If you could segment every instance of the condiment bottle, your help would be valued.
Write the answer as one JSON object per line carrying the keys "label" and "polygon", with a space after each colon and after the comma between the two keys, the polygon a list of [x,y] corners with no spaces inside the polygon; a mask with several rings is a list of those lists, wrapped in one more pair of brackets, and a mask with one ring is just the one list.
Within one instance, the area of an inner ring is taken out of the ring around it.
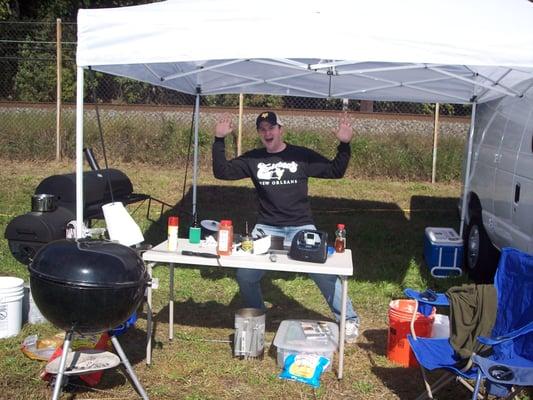
{"label": "condiment bottle", "polygon": [[341,253],[345,251],[346,243],[346,234],[345,225],[343,224],[337,224],[337,229],[335,233],[335,250],[337,253]]}
{"label": "condiment bottle", "polygon": [[218,236],[217,241],[217,254],[223,256],[231,255],[232,250],[233,238],[233,228],[231,220],[221,220],[219,226]]}
{"label": "condiment bottle", "polygon": [[241,250],[245,252],[252,253],[253,251],[253,242],[249,234],[248,227],[248,223],[246,220],[245,225],[245,233],[241,240]]}
{"label": "condiment bottle", "polygon": [[192,226],[189,229],[189,243],[194,244],[199,244],[201,241],[201,229],[198,224],[196,214],[194,217]]}
{"label": "condiment bottle", "polygon": [[178,243],[178,236],[179,220],[177,216],[169,216],[168,221],[168,250],[171,251],[177,251]]}

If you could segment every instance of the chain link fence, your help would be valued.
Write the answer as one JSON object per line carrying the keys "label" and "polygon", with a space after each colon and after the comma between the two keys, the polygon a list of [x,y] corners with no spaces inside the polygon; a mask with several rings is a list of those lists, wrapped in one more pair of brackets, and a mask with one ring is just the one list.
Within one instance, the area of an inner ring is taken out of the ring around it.
{"label": "chain link fence", "polygon": [[[25,159],[34,157],[51,158],[56,154],[57,76],[61,70],[61,154],[72,158],[74,151],[75,123],[74,108],[76,89],[76,23],[57,21],[25,22],[0,21],[0,117],[3,127],[0,137],[1,152],[11,158]],[[94,72],[86,79],[85,100],[86,108],[85,137],[89,146],[97,140],[98,134],[94,104],[96,98],[101,109],[102,125],[110,138],[110,147],[139,148],[139,153],[133,161],[146,161],[161,157],[161,146],[153,147],[153,142],[159,141],[160,145],[172,141],[176,149],[187,149],[188,134],[190,127],[194,96],[124,78]],[[243,146],[253,146],[255,138],[254,119],[260,109],[277,109],[293,132],[331,131],[335,125],[340,111],[347,110],[354,117],[356,131],[360,133],[394,135],[407,133],[414,134],[422,133],[429,137],[433,132],[433,118],[435,104],[286,97],[263,95],[244,95],[243,102],[245,108]],[[239,95],[202,96],[201,141],[209,142],[209,133],[217,116],[222,112],[238,113]],[[441,133],[464,137],[468,127],[470,106],[451,104],[440,104]],[[127,153],[122,152],[121,160],[128,161]],[[147,138],[145,132],[151,132],[151,139]]]}
{"label": "chain link fence", "polygon": [[[73,103],[75,99],[75,82],[76,23],[51,21],[39,22],[11,22],[1,21],[0,26],[0,102],[10,101],[43,103],[56,101],[57,48],[61,47],[62,83],[62,100],[66,103]],[[262,95],[244,95],[244,107],[267,107],[277,109],[306,110],[344,110],[364,112],[414,114],[433,114],[435,104],[408,103],[404,102],[387,102],[334,99],[324,99],[301,97],[285,97]],[[124,78],[97,73],[91,85],[95,87],[98,100],[103,103],[120,104],[170,105],[193,105],[194,96],[181,93]],[[202,96],[202,106],[237,107],[239,103],[239,95]],[[441,107],[441,115],[466,116],[470,114],[470,106],[444,103]],[[88,90],[86,101],[92,103],[92,91]]]}

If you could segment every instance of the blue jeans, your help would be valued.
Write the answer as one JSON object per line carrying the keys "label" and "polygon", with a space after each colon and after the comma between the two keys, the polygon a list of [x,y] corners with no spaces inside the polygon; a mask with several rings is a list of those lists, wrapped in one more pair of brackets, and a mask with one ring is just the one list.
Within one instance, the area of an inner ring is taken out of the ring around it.
{"label": "blue jeans", "polygon": [[[265,309],[260,283],[261,280],[266,271],[253,269],[237,269],[236,276],[245,307],[249,307]],[[334,275],[320,274],[313,273],[309,275],[314,281],[322,293],[326,300],[337,321],[340,319],[342,290],[340,278]],[[258,237],[260,228],[266,235],[284,236],[284,246],[291,246],[293,236],[299,231],[303,229],[316,230],[314,225],[280,227],[260,224],[256,224],[252,233],[252,237]],[[348,297],[346,315],[346,319],[359,320],[358,316],[353,308],[351,300]]]}

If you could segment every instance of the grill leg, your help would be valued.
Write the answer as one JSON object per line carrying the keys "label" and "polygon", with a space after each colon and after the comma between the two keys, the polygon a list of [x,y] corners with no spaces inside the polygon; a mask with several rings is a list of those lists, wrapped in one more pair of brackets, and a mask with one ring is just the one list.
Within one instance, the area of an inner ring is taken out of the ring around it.
{"label": "grill leg", "polygon": [[136,389],[142,398],[144,400],[149,400],[147,394],[138,379],[132,367],[121,346],[116,336],[112,335],[111,338],[112,343],[116,350],[124,366]]}
{"label": "grill leg", "polygon": [[72,339],[73,331],[71,330],[66,332],[62,352],[58,374],[56,376],[53,393],[52,400],[58,400],[60,395],[61,391],[62,382],[66,366],[67,356],[70,346]]}

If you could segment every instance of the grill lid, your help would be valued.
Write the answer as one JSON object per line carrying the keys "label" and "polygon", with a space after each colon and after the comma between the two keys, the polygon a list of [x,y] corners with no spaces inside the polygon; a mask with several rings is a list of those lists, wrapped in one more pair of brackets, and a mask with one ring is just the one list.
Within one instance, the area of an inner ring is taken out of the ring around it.
{"label": "grill lid", "polygon": [[138,286],[147,282],[149,278],[144,263],[138,254],[131,248],[117,243],[103,240],[88,240],[84,239],[72,240],[63,239],[51,242],[40,249],[29,266],[30,274],[48,280],[69,285],[88,287],[100,287],[104,288]]}

